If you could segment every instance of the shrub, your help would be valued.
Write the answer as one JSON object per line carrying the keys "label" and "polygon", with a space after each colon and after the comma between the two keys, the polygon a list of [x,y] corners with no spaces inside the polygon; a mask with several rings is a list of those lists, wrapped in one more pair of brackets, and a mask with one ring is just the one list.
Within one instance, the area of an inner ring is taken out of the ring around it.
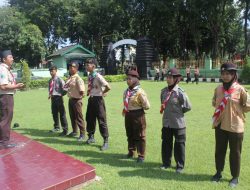
{"label": "shrub", "polygon": [[[38,88],[48,88],[48,84],[49,78],[43,78],[45,79],[31,80],[30,86],[29,84],[29,87],[33,89]],[[126,79],[126,75],[105,75],[104,78],[109,82],[120,82],[125,80]],[[88,81],[87,77],[82,77],[85,83],[86,85]],[[66,80],[66,78],[62,78],[65,80]]]}
{"label": "shrub", "polygon": [[247,57],[246,60],[246,64],[245,64],[241,73],[240,78],[244,83],[250,83],[250,76],[249,78],[250,74],[250,57]]}
{"label": "shrub", "polygon": [[31,81],[30,76],[31,78],[31,73],[27,62],[25,60],[21,60],[22,70],[22,75],[21,82],[24,83],[25,87],[24,90],[28,90],[30,87],[30,83]]}

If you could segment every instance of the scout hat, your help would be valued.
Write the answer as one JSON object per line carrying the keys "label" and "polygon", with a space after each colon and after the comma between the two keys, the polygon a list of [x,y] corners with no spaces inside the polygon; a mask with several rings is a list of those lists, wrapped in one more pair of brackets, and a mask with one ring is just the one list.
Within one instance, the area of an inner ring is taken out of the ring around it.
{"label": "scout hat", "polygon": [[221,65],[220,71],[237,71],[237,68],[235,64],[231,63],[225,63]]}
{"label": "scout hat", "polygon": [[171,70],[170,68],[166,74],[168,76],[181,77],[182,76],[179,71],[180,70],[178,70],[175,68],[171,68]]}
{"label": "scout hat", "polygon": [[1,52],[1,57],[2,59],[7,57],[8,55],[12,55],[12,54],[11,50],[5,50]]}
{"label": "scout hat", "polygon": [[135,77],[139,79],[140,78],[138,72],[135,70],[129,70],[127,74],[128,75]]}

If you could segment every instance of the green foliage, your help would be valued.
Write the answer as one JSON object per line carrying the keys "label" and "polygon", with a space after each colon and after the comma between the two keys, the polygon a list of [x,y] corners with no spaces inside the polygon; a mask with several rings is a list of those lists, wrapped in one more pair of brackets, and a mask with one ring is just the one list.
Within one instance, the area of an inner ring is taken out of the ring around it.
{"label": "green foliage", "polygon": [[37,25],[33,24],[26,18],[24,14],[18,11],[14,8],[8,7],[0,7],[0,49],[11,49],[15,57],[18,61],[21,59],[26,59],[30,66],[35,66],[39,63],[41,59],[45,54],[45,46],[43,37],[41,32]]}
{"label": "green foliage", "polygon": [[25,87],[24,91],[25,90],[29,90],[30,86],[31,78],[31,72],[29,68],[28,64],[25,60],[21,60],[22,68],[22,75],[21,82],[24,83]]}
{"label": "green foliage", "polygon": [[[42,88],[48,88],[48,84],[49,78],[44,78],[46,79],[31,80],[30,85],[29,87],[33,89]],[[120,82],[125,81],[126,77],[126,75],[105,75],[104,78],[109,82]],[[82,77],[85,83],[86,84],[87,84],[88,78],[86,77]],[[66,78],[63,79],[66,80]]]}
{"label": "green foliage", "polygon": [[126,75],[105,75],[104,78],[109,82],[119,82],[127,80],[126,79]]}
{"label": "green foliage", "polygon": [[48,88],[48,84],[49,78],[44,78],[46,79],[31,80],[30,87],[31,89],[44,88]]}
{"label": "green foliage", "polygon": [[246,65],[245,63],[240,77],[241,79],[241,81],[242,79],[244,83],[250,83],[250,57],[247,57],[246,60]]}

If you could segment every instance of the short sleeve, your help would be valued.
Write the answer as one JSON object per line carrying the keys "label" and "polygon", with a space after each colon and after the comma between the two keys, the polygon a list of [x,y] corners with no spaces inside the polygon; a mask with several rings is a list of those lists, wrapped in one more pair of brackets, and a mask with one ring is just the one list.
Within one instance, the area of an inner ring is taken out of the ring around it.
{"label": "short sleeve", "polygon": [[2,70],[0,70],[0,85],[5,85],[9,83],[8,78],[8,73],[6,71]]}

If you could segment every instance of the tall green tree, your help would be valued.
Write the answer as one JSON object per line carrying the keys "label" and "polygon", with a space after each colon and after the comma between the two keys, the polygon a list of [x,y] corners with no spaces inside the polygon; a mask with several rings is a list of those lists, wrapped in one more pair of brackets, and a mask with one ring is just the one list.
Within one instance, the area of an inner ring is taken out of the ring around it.
{"label": "tall green tree", "polygon": [[37,66],[41,60],[44,56],[45,52],[45,48],[44,39],[41,32],[38,27],[30,22],[23,14],[19,12],[15,9],[10,7],[4,7],[0,9],[0,18],[1,16],[0,25],[0,48],[5,49],[7,48],[12,50],[17,60],[23,58],[24,58],[28,61],[30,66]]}

